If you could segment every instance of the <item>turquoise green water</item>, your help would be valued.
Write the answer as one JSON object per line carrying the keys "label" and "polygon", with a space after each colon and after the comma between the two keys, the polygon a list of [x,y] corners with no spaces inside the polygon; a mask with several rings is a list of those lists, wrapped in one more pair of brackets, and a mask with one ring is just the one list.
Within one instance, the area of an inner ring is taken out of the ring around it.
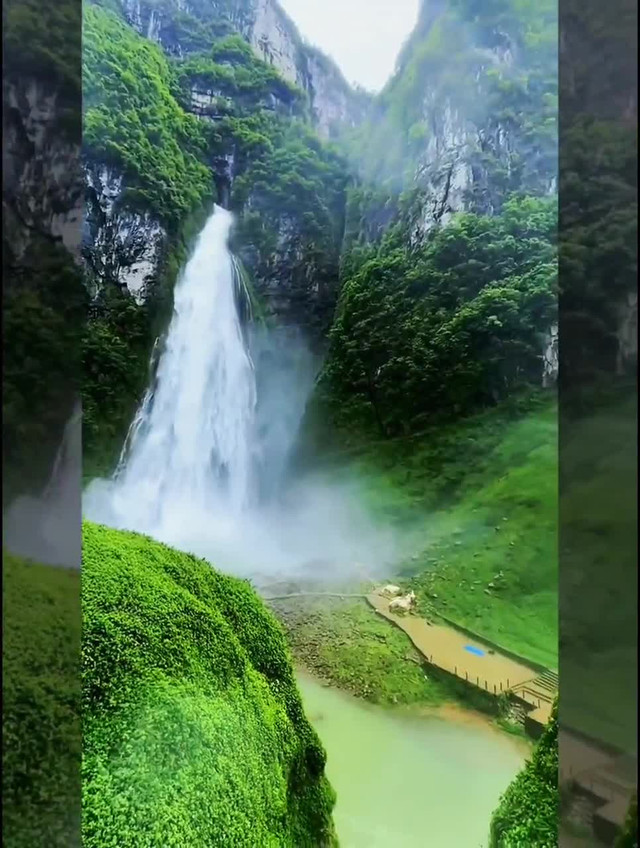
{"label": "turquoise green water", "polygon": [[324,686],[306,676],[298,677],[308,717],[314,725],[327,751],[327,774],[338,795],[334,818],[342,848],[486,848],[490,818],[501,794],[522,766],[527,752],[525,743],[500,732],[482,721],[464,722],[434,717],[409,717],[367,704],[346,694]]}

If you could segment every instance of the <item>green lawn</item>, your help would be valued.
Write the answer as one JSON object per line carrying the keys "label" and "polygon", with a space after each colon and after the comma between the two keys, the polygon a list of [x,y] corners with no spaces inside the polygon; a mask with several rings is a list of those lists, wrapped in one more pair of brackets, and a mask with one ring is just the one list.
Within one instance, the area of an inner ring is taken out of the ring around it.
{"label": "green lawn", "polygon": [[557,493],[557,411],[552,400],[534,400],[527,411],[499,408],[417,438],[369,445],[341,455],[342,469],[332,472],[339,476],[359,475],[364,498],[378,519],[393,523],[412,543],[414,553],[399,565],[398,580],[417,591],[420,612],[445,616],[509,650],[549,667],[557,667],[558,644]]}

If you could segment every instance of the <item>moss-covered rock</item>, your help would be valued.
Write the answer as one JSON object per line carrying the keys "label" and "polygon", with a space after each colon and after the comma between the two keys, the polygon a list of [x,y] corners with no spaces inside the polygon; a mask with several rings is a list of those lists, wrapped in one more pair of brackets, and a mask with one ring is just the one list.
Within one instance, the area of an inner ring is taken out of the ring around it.
{"label": "moss-covered rock", "polygon": [[555,703],[549,724],[538,742],[531,758],[503,795],[491,821],[490,838],[490,848],[520,848],[525,845],[540,848],[556,848],[558,837],[558,809],[559,805],[558,774],[557,703]]}
{"label": "moss-covered rock", "polygon": [[282,630],[247,583],[219,574],[206,563],[140,536],[85,523],[83,588],[84,746],[83,834],[85,846],[179,846],[190,845],[298,848],[336,845],[331,816],[335,796],[324,775],[325,752],[304,714]]}

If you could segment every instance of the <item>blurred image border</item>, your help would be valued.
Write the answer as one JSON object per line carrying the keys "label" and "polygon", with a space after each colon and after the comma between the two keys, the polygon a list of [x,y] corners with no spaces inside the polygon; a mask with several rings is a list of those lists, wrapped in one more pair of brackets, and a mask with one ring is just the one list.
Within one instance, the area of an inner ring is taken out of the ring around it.
{"label": "blurred image border", "polygon": [[81,161],[82,131],[82,0],[7,0],[3,4],[3,644],[3,844],[9,848],[81,845],[81,615],[80,592],[81,538],[81,345],[86,306],[80,263],[84,185]]}
{"label": "blurred image border", "polygon": [[559,81],[559,487],[559,731],[560,845],[637,845],[637,841],[623,842],[637,790],[637,194],[637,3],[633,0],[616,0],[605,4],[597,0],[560,0]]}

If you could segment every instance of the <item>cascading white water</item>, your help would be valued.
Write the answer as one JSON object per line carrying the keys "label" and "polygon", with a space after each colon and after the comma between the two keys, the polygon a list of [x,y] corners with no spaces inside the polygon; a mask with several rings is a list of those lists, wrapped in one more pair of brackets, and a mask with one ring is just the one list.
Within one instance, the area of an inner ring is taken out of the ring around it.
{"label": "cascading white water", "polygon": [[235,265],[227,243],[233,216],[217,205],[200,235],[175,290],[174,311],[154,381],[137,414],[112,487],[111,504],[117,523],[168,538],[187,516],[215,515],[221,508],[238,514],[248,506],[252,489],[252,467],[251,444],[256,402],[255,374],[242,334],[235,293]]}
{"label": "cascading white water", "polygon": [[279,333],[256,327],[247,329],[245,340],[238,310],[236,263],[227,245],[232,215],[217,206],[201,233],[175,289],[174,313],[154,378],[131,427],[117,471],[111,480],[93,480],[82,497],[86,517],[111,526],[142,532],[174,546],[201,555],[222,568],[266,582],[312,569],[322,580],[345,575],[350,563],[366,561],[370,570],[390,552],[391,540],[366,517],[351,494],[319,480],[297,482],[286,477],[287,459],[296,437],[315,372],[312,358],[299,336],[283,327]]}

